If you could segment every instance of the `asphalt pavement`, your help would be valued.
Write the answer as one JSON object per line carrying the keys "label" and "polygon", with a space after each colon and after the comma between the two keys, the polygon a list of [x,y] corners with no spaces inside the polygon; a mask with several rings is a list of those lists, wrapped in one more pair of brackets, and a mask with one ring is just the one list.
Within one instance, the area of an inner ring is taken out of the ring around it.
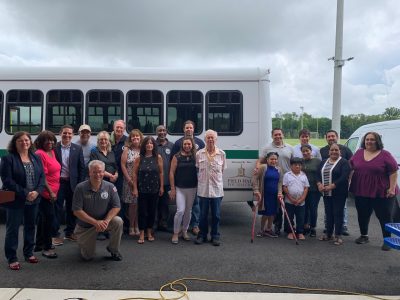
{"label": "asphalt pavement", "polygon": [[[354,203],[349,202],[349,228],[351,236],[343,238],[345,243],[339,247],[330,242],[322,242],[315,238],[307,238],[298,245],[284,237],[272,238],[255,238],[254,243],[250,243],[252,214],[246,203],[223,203],[220,229],[222,245],[218,247],[207,244],[199,245],[181,240],[177,246],[170,243],[171,234],[166,232],[156,232],[156,241],[139,245],[134,238],[124,235],[121,246],[122,262],[109,261],[106,249],[107,241],[97,241],[97,256],[93,261],[85,262],[80,259],[77,244],[66,240],[64,245],[56,248],[59,258],[51,260],[40,256],[40,263],[35,265],[22,262],[22,230],[20,236],[21,243],[18,250],[22,268],[19,272],[9,270],[3,253],[3,265],[0,269],[1,288],[69,289],[98,290],[131,290],[156,291],[164,284],[182,278],[195,278],[248,283],[246,284],[221,283],[192,280],[185,281],[189,291],[230,292],[299,293],[324,293],[324,289],[331,289],[379,295],[400,295],[400,251],[393,250],[388,252],[380,250],[382,239],[378,222],[375,216],[371,217],[370,234],[370,244],[358,245],[353,242],[359,235]],[[318,235],[322,234],[323,206],[321,201],[319,208]],[[5,225],[0,224],[0,240],[4,241]],[[264,283],[277,286],[275,287],[249,284],[251,283]],[[306,289],[301,291],[286,286],[296,286]]]}

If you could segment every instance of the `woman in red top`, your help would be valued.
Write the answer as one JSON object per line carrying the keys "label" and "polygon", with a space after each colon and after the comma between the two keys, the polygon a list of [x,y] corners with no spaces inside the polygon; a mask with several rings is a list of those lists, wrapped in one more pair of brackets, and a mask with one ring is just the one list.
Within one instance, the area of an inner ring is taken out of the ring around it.
{"label": "woman in red top", "polygon": [[55,135],[49,131],[42,131],[35,141],[36,153],[40,158],[42,162],[45,176],[45,188],[41,194],[42,200],[39,205],[39,212],[38,225],[36,237],[36,246],[34,251],[42,251],[42,256],[49,258],[57,258],[57,255],[54,250],[52,244],[51,231],[55,215],[54,204],[57,198],[57,194],[60,186],[60,175],[61,167],[55,156],[54,150],[53,150],[57,141]]}

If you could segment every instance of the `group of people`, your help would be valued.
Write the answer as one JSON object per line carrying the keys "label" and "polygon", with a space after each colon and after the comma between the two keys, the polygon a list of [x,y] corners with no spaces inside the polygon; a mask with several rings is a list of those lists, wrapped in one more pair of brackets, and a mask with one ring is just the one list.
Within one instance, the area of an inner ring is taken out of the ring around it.
{"label": "group of people", "polygon": [[[150,136],[144,137],[140,130],[134,129],[125,137],[125,122],[119,119],[113,123],[113,133],[102,131],[97,134],[97,145],[90,143],[91,127],[85,124],[79,127],[79,141],[72,143],[73,127],[66,125],[60,129],[61,141],[57,142],[56,136],[51,131],[42,131],[33,143],[30,134],[22,131],[14,134],[8,146],[9,154],[2,158],[0,169],[3,189],[15,192],[15,200],[5,204],[6,216],[5,254],[10,269],[18,271],[21,267],[17,255],[19,226],[23,224],[24,241],[23,254],[27,263],[38,263],[39,259],[33,253],[41,251],[45,258],[57,258],[55,247],[63,244],[65,240],[76,241],[79,246],[81,257],[85,260],[93,260],[97,240],[109,239],[107,250],[115,261],[123,260],[119,248],[123,232],[138,238],[137,243],[154,242],[154,228],[166,231],[169,213],[168,206],[170,199],[177,201],[171,243],[177,244],[180,236],[185,240],[191,240],[188,234],[189,226],[196,236],[195,243],[201,244],[209,240],[208,214],[211,206],[211,241],[214,246],[220,246],[219,222],[220,218],[220,207],[223,196],[223,172],[226,167],[226,153],[217,147],[217,131],[206,130],[204,142],[194,136],[195,124],[188,119],[183,126],[184,136],[173,144],[166,138],[167,130],[162,124],[156,128],[157,140]],[[65,218],[64,238],[60,233],[61,225]]]}
{"label": "group of people", "polygon": [[[38,259],[33,253],[41,251],[45,258],[57,258],[55,246],[63,245],[64,240],[77,241],[83,260],[92,260],[95,254],[96,240],[109,239],[107,250],[115,261],[123,260],[119,248],[123,232],[136,237],[139,244],[155,241],[154,228],[166,231],[169,212],[168,205],[170,200],[175,200],[177,209],[175,214],[171,242],[177,245],[180,237],[184,240],[191,240],[188,232],[190,228],[196,236],[195,243],[199,245],[209,241],[216,247],[221,243],[219,230],[221,201],[224,195],[223,184],[223,173],[227,166],[225,152],[217,146],[217,131],[206,130],[204,141],[194,136],[195,124],[189,120],[183,124],[184,136],[173,143],[166,138],[167,130],[162,124],[156,128],[157,138],[143,135],[138,129],[133,129],[128,136],[124,135],[126,129],[124,120],[116,120],[113,125],[113,132],[100,131],[97,135],[97,145],[90,143],[91,127],[85,124],[79,127],[79,140],[73,144],[74,128],[66,124],[60,131],[60,143],[51,131],[42,131],[33,143],[30,134],[26,132],[16,132],[8,145],[8,154],[1,159],[0,173],[4,189],[15,192],[15,200],[4,205],[7,212],[5,244],[5,253],[10,270],[19,270],[21,266],[17,257],[19,226],[23,224],[24,241],[23,254],[27,263],[38,263]],[[305,239],[305,235],[316,236],[318,204],[322,195],[325,207],[325,229],[320,241],[333,241],[336,246],[343,243],[342,236],[347,233],[346,199],[349,191],[354,194],[361,236],[355,240],[357,244],[368,243],[368,227],[371,214],[374,210],[380,222],[384,238],[390,235],[384,228],[385,223],[391,222],[397,193],[397,163],[390,153],[384,150],[380,135],[371,131],[364,136],[361,148],[353,155],[348,148],[338,143],[338,134],[332,129],[325,134],[328,145],[320,149],[310,143],[310,132],[306,129],[300,130],[300,144],[292,147],[284,142],[284,131],[276,127],[272,132],[272,142],[264,148],[255,168],[253,179],[253,191],[261,217],[261,226],[258,236],[279,237],[283,225],[289,239]],[[208,213],[211,209],[211,228],[209,237]],[[64,238],[60,233],[61,225],[65,218]],[[283,215],[284,210],[288,216],[284,223]],[[383,244],[382,250],[389,249]]]}
{"label": "group of people", "polygon": [[[397,162],[389,152],[383,149],[383,145],[380,135],[375,132],[367,132],[363,138],[360,149],[353,155],[350,149],[338,143],[338,135],[336,131],[330,129],[326,134],[327,145],[321,149],[309,143],[310,139],[310,132],[306,129],[302,129],[299,134],[300,143],[294,147],[284,143],[284,131],[280,128],[274,128],[272,132],[272,142],[263,149],[262,154],[257,163],[253,178],[253,189],[258,209],[258,213],[261,217],[261,228],[256,236],[279,237],[283,225],[288,239],[295,239],[304,240],[307,233],[311,237],[316,237],[316,232],[318,205],[322,195],[325,211],[325,223],[324,234],[318,238],[322,241],[331,241],[336,245],[343,245],[342,235],[348,235],[346,201],[349,191],[354,195],[360,231],[361,235],[354,241],[358,244],[368,243],[368,228],[371,215],[374,211],[380,223],[383,237],[387,237],[391,234],[385,231],[385,224],[391,222],[399,212],[399,205],[396,200],[396,195],[400,192],[397,183]],[[382,250],[391,250],[387,245],[382,244]],[[283,222],[283,211],[287,212],[287,219]]]}

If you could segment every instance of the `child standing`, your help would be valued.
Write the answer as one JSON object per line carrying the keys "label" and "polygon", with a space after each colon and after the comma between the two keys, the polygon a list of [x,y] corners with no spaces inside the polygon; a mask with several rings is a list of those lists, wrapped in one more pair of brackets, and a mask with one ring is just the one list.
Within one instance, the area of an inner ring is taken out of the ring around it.
{"label": "child standing", "polygon": [[[301,171],[303,162],[301,158],[292,158],[290,162],[291,167],[291,171],[286,173],[283,178],[283,190],[285,194],[285,207],[293,227],[294,227],[294,215],[296,218],[296,232],[298,240],[305,240],[304,233],[305,200],[307,195],[309,184],[307,177],[304,172]],[[294,238],[293,233],[289,231],[290,226],[285,222],[285,230],[288,234],[287,238],[293,240]]]}

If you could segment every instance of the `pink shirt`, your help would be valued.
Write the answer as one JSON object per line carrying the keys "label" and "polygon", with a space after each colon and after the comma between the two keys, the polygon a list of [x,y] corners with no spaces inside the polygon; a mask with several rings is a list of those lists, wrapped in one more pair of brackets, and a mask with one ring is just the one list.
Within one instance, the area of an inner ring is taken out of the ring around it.
{"label": "pink shirt", "polygon": [[[396,161],[392,155],[387,151],[382,149],[380,153],[376,157],[369,161],[364,160],[364,149],[359,149],[350,160],[350,165],[354,172],[351,180],[350,191],[356,196],[374,198],[385,198],[389,185],[389,176],[398,170],[398,166]],[[398,187],[396,187],[396,194],[398,194]]]}
{"label": "pink shirt", "polygon": [[[60,185],[60,177],[61,167],[55,156],[54,150],[52,150],[52,156],[54,157],[51,157],[43,150],[40,149],[36,151],[36,153],[41,159],[43,166],[45,177],[49,186],[53,192],[57,195]],[[50,197],[49,192],[45,188],[41,194],[44,199],[50,199]]]}

